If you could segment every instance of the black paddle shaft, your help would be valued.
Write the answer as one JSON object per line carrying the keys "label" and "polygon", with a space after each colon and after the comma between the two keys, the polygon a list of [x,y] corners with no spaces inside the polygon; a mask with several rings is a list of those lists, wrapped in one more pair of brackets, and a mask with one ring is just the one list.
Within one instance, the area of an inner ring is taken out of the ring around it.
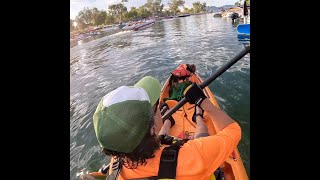
{"label": "black paddle shaft", "polygon": [[[208,78],[202,83],[199,86],[203,89],[216,79],[218,77],[231,67],[234,64],[238,61],[248,53],[250,52],[250,46],[247,46],[246,48],[239,53],[231,60],[230,61],[220,68]],[[181,107],[187,102],[187,101],[185,97],[183,99],[179,101],[179,103],[175,106],[168,112],[163,116],[162,117],[163,120],[167,119],[169,117]]]}

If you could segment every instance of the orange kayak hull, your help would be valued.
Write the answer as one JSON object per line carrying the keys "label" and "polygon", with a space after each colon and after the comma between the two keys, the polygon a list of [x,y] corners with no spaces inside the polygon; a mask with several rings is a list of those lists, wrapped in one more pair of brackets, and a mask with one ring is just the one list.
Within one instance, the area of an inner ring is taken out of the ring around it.
{"label": "orange kayak hull", "polygon": [[[175,121],[175,125],[170,130],[170,135],[180,138],[191,138],[192,140],[195,130],[195,123],[192,122],[192,118],[194,111],[194,105],[187,103],[184,105],[172,115]],[[238,149],[235,149],[233,153],[230,156],[223,164],[220,168],[223,170],[226,180],[247,180],[249,179],[244,166]],[[205,122],[208,128],[209,135],[215,135],[218,131],[215,127],[214,123],[206,113],[204,113]],[[170,76],[165,83],[161,91],[160,98],[160,103],[164,102],[163,99],[169,97],[169,82]],[[215,106],[220,107],[209,87],[205,87],[204,92],[205,94]],[[188,80],[200,84],[204,81],[196,74],[192,73]],[[178,102],[174,100],[167,100],[166,102],[171,110]]]}

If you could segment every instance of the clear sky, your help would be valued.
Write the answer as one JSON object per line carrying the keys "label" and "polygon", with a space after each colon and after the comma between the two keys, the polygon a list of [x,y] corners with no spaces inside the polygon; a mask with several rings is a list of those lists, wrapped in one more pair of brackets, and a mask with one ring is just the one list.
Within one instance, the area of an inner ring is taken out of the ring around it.
{"label": "clear sky", "polygon": [[[98,8],[100,10],[107,10],[108,5],[115,4],[121,2],[121,0],[70,0],[70,18],[73,20],[78,13],[80,11],[85,7],[93,8],[94,7]],[[206,2],[207,7],[208,6],[215,6],[219,7],[225,5],[234,5],[234,3],[240,1],[238,0],[185,0],[185,7],[191,8],[193,2],[200,1],[201,3]],[[129,1],[125,3],[126,8],[127,6],[129,11],[131,6],[138,7],[146,3],[147,0],[127,0]],[[169,1],[169,0],[162,0],[162,5],[163,3],[166,7]]]}

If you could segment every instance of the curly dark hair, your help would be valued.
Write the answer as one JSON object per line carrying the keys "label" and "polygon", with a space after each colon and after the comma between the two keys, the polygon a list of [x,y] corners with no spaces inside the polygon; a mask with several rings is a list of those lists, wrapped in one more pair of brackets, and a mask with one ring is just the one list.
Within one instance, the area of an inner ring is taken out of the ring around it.
{"label": "curly dark hair", "polygon": [[148,126],[148,130],[145,136],[141,142],[132,152],[128,153],[119,152],[110,150],[104,148],[102,151],[105,154],[109,156],[115,156],[118,160],[123,162],[123,165],[127,168],[131,169],[135,169],[140,164],[142,165],[146,165],[146,159],[149,159],[155,157],[155,152],[160,149],[160,141],[156,134],[151,135],[149,130],[154,124],[154,119],[155,117],[156,116],[152,115]]}
{"label": "curly dark hair", "polygon": [[196,69],[196,66],[193,64],[186,64],[187,68],[186,69],[192,73],[195,73]]}

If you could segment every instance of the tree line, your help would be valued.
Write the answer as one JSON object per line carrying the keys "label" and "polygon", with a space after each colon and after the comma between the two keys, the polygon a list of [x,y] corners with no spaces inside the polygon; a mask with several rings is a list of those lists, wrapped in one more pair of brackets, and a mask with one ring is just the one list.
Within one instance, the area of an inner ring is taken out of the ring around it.
{"label": "tree line", "polygon": [[161,0],[149,0],[143,5],[137,8],[132,6],[129,12],[125,4],[128,0],[122,0],[121,3],[109,5],[106,10],[99,10],[96,8],[88,9],[90,8],[85,8],[81,11],[78,14],[75,18],[75,20],[70,19],[70,31],[83,30],[91,26],[107,25],[112,24],[138,19],[145,18],[151,16],[168,16],[175,15],[181,13],[200,13],[206,12],[206,3],[200,3],[199,1],[192,4],[194,6],[190,9],[185,7],[182,12],[180,12],[179,7],[184,6],[185,2],[184,0],[170,0],[168,4],[169,8],[164,10],[164,4],[161,3]]}

